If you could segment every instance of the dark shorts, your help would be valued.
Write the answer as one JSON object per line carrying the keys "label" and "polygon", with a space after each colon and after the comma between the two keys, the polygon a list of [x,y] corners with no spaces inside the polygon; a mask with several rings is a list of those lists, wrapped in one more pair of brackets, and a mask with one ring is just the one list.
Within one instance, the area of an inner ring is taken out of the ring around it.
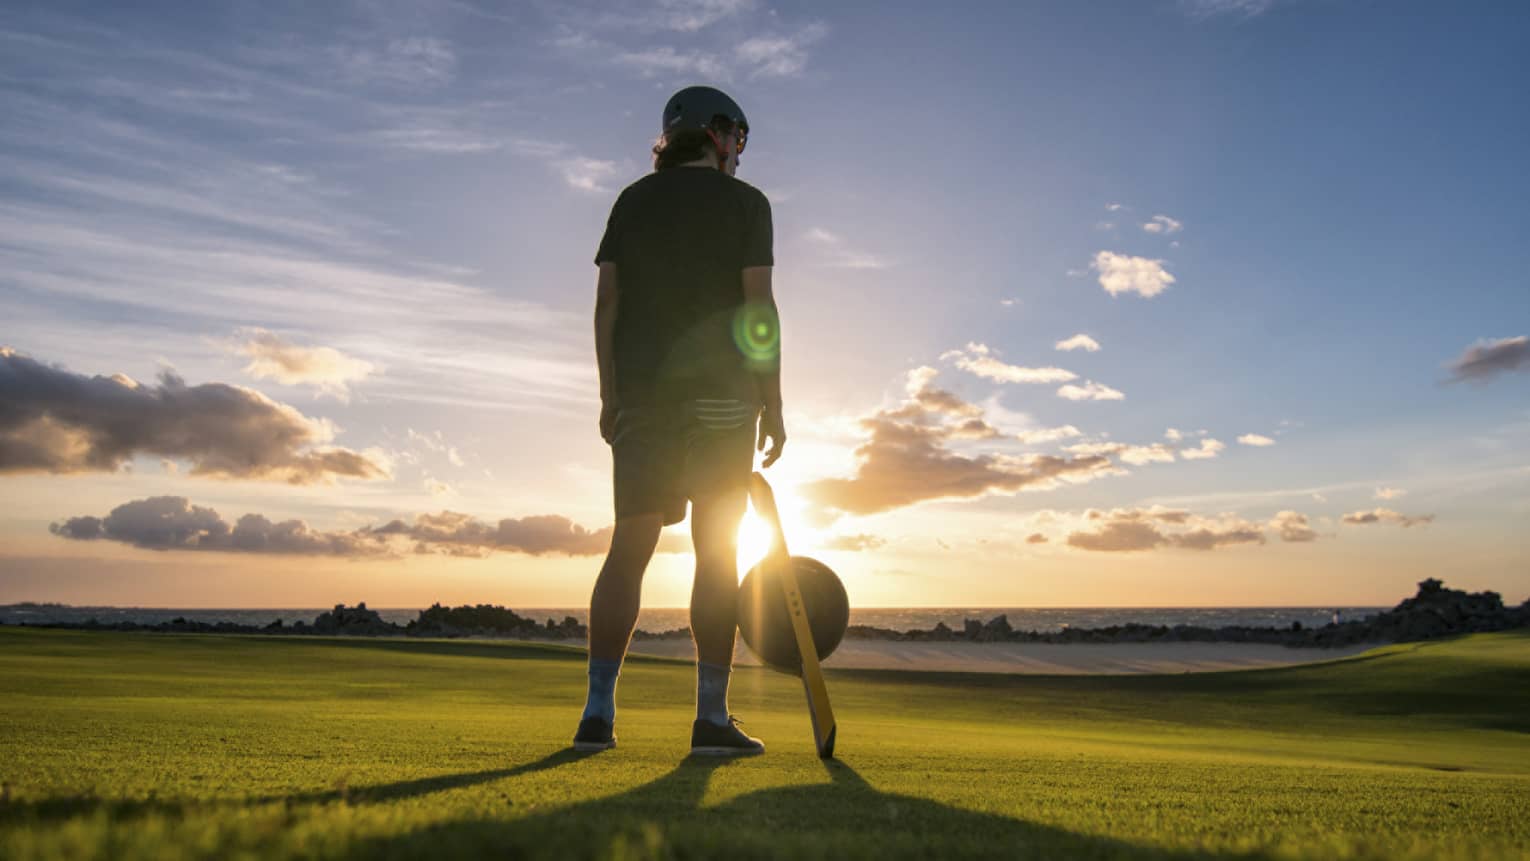
{"label": "dark shorts", "polygon": [[677,523],[686,517],[687,502],[731,492],[746,493],[753,466],[760,405],[744,400],[690,400],[681,402],[620,408],[617,415],[612,443],[615,519],[660,512],[665,526]]}

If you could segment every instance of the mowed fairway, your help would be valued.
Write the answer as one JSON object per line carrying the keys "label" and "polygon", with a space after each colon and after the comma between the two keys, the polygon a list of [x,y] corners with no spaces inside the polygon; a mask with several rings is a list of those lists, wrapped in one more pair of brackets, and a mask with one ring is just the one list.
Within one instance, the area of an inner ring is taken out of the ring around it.
{"label": "mowed fairway", "polygon": [[1501,634],[1381,648],[1358,658],[1289,669],[1175,676],[1056,677],[831,671],[829,682],[841,728],[836,763],[815,758],[799,682],[768,670],[736,671],[731,707],[769,747],[763,757],[724,763],[686,760],[695,681],[689,664],[629,660],[618,687],[618,749],[584,757],[566,749],[584,699],[584,657],[576,649],[491,642],[158,635],[0,629],[0,858],[456,857],[1145,858],[1530,858],[1530,635]]}

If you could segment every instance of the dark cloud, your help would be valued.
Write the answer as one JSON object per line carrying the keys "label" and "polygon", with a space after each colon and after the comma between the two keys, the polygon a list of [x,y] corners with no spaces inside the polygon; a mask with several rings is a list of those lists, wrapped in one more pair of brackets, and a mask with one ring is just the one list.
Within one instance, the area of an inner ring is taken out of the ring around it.
{"label": "dark cloud", "polygon": [[337,447],[321,447],[330,437],[328,426],[250,389],[219,383],[189,386],[173,372],[162,372],[156,385],[143,385],[122,375],[88,377],[42,363],[0,347],[0,474],[28,472],[66,473],[116,470],[137,454],[189,460],[193,476],[278,480],[303,485],[336,477],[375,478],[387,475],[385,467],[363,453]]}
{"label": "dark cloud", "polygon": [[1044,533],[1033,533],[1026,538],[1026,543],[1031,544],[1036,544],[1047,543],[1049,539]]}
{"label": "dark cloud", "polygon": [[114,508],[106,517],[76,517],[50,526],[51,533],[75,540],[110,540],[152,550],[186,550],[340,556],[375,556],[391,552],[383,537],[361,530],[354,532],[317,532],[298,519],[274,523],[260,514],[246,514],[231,526],[214,509],[193,505],[185,497],[161,496],[127,502]]}
{"label": "dark cloud", "polygon": [[[395,556],[407,549],[420,553],[481,557],[497,552],[516,552],[531,555],[560,554],[573,556],[604,554],[609,547],[612,527],[589,530],[560,515],[539,515],[488,522],[463,513],[444,511],[347,531],[316,531],[300,520],[272,521],[260,514],[246,514],[231,525],[212,508],[194,505],[185,497],[163,496],[131,501],[115,507],[106,517],[76,516],[50,526],[51,533],[72,540],[110,540],[152,550],[181,550],[353,557]],[[664,532],[657,552],[690,552],[690,542],[681,536]]]}
{"label": "dark cloud", "polygon": [[1430,523],[1435,519],[1433,514],[1414,516],[1405,515],[1393,510],[1382,508],[1377,508],[1370,511],[1357,511],[1343,515],[1341,519],[1343,523],[1354,525],[1369,525],[1383,523],[1393,523],[1406,528]]}
{"label": "dark cloud", "polygon": [[861,515],[889,510],[927,500],[976,497],[989,493],[1048,488],[1061,481],[1086,481],[1117,470],[1103,454],[1069,458],[1035,454],[1012,456],[990,454],[968,455],[951,451],[946,444],[955,439],[984,439],[1001,435],[983,420],[981,408],[965,402],[950,392],[932,387],[933,369],[923,367],[909,373],[909,399],[896,408],[879,411],[859,423],[870,435],[856,450],[858,462],[854,477],[824,479],[805,485],[802,492],[821,508]]}
{"label": "dark cloud", "polygon": [[[1265,544],[1266,538],[1259,526],[1239,520],[1219,522],[1196,518],[1194,524],[1188,511],[1168,509],[1116,509],[1109,512],[1089,510],[1085,519],[1102,523],[1096,532],[1072,532],[1065,542],[1070,546],[1085,550],[1101,552],[1126,552],[1151,550],[1161,547],[1172,547],[1191,550],[1207,551],[1234,544]],[[1166,530],[1164,526],[1189,527],[1181,530]]]}
{"label": "dark cloud", "polygon": [[1445,366],[1452,374],[1452,381],[1468,381],[1483,382],[1501,373],[1530,369],[1530,336],[1521,336],[1493,340],[1483,339],[1468,347],[1462,355]]}

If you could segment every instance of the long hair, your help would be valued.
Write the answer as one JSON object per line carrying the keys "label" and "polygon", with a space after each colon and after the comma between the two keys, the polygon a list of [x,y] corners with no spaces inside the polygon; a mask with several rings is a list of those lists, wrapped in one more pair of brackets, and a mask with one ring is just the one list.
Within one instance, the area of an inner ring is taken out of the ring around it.
{"label": "long hair", "polygon": [[[694,128],[683,128],[666,133],[659,138],[652,148],[654,170],[662,170],[699,160],[716,151],[715,147],[706,129]],[[716,123],[712,128],[713,132],[720,135],[725,134],[731,129],[731,124],[724,123],[720,129]]]}

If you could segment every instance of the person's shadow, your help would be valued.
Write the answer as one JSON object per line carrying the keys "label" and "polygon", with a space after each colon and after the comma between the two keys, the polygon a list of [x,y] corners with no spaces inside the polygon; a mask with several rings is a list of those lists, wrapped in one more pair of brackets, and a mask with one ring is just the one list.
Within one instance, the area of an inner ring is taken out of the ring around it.
{"label": "person's shadow", "polygon": [[[1200,852],[1166,850],[997,815],[955,808],[926,799],[878,791],[842,760],[824,761],[831,782],[768,789],[742,795],[716,806],[701,806],[714,772],[747,769],[748,763],[691,756],[664,777],[626,792],[520,818],[469,817],[395,836],[352,844],[349,858],[443,858],[450,857],[575,858],[954,857],[1152,859],[1156,861],[1186,861],[1229,856]],[[543,769],[574,760],[552,756],[538,763]],[[402,793],[380,787],[373,797],[398,798]],[[447,777],[441,785],[457,785]]]}

